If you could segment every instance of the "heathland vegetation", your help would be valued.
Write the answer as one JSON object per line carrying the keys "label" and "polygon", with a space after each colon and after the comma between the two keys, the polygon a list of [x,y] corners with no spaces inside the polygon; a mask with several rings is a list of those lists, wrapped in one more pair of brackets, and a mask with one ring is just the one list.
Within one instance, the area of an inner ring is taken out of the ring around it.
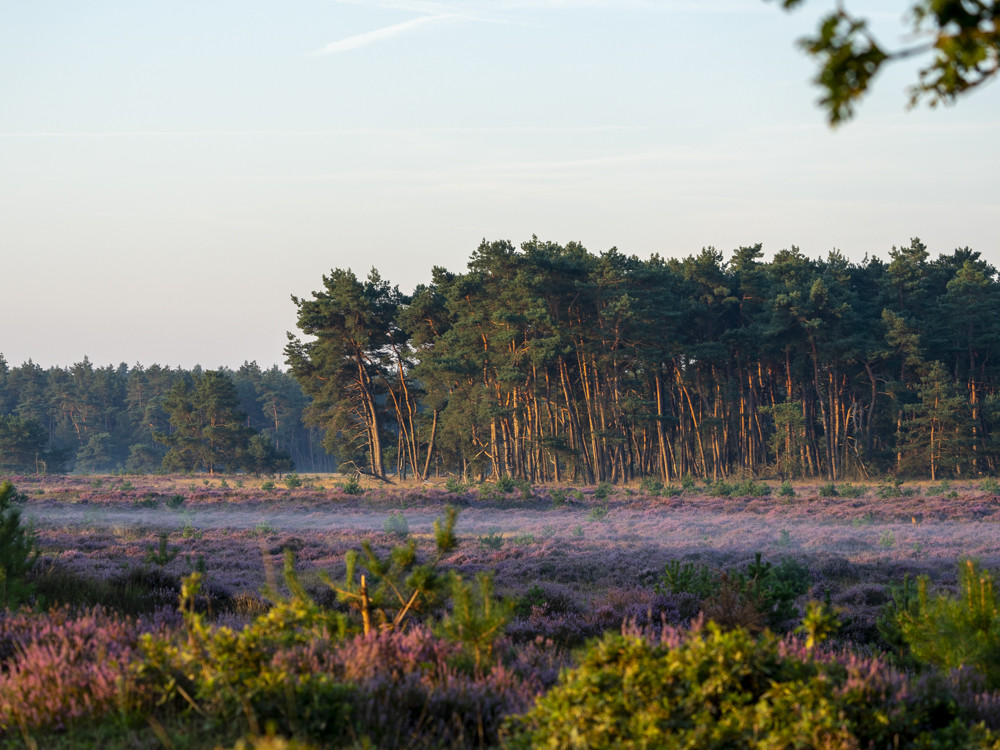
{"label": "heathland vegetation", "polygon": [[289,476],[283,480],[203,474],[152,477],[24,476],[0,489],[0,531],[8,608],[0,616],[0,741],[10,747],[215,748],[705,747],[716,748],[1000,747],[1000,617],[992,570],[1000,568],[998,485],[993,480],[877,484],[697,481],[624,487],[533,487],[521,482],[388,487],[374,480],[333,482],[329,475]]}

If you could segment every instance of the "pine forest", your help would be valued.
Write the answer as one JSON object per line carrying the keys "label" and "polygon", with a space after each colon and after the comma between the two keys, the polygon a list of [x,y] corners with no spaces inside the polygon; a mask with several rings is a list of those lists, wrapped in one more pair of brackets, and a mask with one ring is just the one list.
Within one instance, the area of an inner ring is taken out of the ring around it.
{"label": "pine forest", "polygon": [[97,471],[255,470],[354,471],[380,478],[460,475],[466,480],[510,477],[531,482],[620,483],[650,477],[666,482],[688,475],[716,479],[734,476],[868,478],[880,475],[954,477],[995,474],[1000,466],[1000,289],[996,269],[967,247],[933,258],[921,241],[854,263],[835,251],[813,260],[794,247],[764,261],[761,245],[737,248],[728,259],[712,247],[680,260],[629,256],[612,249],[595,255],[576,243],[561,245],[533,239],[517,248],[507,241],[481,243],[462,274],[434,266],[429,283],[406,295],[374,269],[362,279],[351,270],[334,269],[310,297],[294,297],[300,331],[285,348],[288,371],[246,363],[236,371],[187,371],[154,365],[96,367],[89,361],[44,370],[30,361],[14,368],[0,358],[0,462],[11,469]]}

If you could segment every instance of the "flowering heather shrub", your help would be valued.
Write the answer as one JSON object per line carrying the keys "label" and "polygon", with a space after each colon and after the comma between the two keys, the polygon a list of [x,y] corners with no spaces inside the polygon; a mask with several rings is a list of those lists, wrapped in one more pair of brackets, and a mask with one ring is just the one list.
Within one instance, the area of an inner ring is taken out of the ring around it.
{"label": "flowering heather shrub", "polygon": [[82,572],[60,562],[55,562],[49,565],[40,566],[33,572],[31,579],[35,592],[35,604],[45,606],[67,605],[86,608],[100,605],[126,615],[136,616],[156,611],[166,606],[175,607],[180,586],[179,579],[158,568],[135,567],[122,571],[108,571],[100,575]]}
{"label": "flowering heather shrub", "polygon": [[357,691],[351,714],[356,732],[374,742],[379,747],[477,747],[482,743],[495,744],[500,724],[507,715],[525,710],[542,689],[544,676],[538,676],[538,663],[543,661],[535,650],[506,667],[499,663],[480,673],[464,670],[460,646],[436,637],[426,627],[416,627],[407,632],[359,636],[336,647],[331,655],[332,666],[356,687]]}
{"label": "flowering heather shrub", "polygon": [[579,667],[564,674],[555,688],[539,698],[531,712],[510,722],[510,748],[598,748],[695,747],[702,748],[819,747],[834,748],[883,747],[986,747],[997,740],[981,727],[970,726],[971,715],[959,708],[945,680],[911,679],[873,658],[817,656],[799,642],[782,641],[769,633],[755,639],[742,629],[726,632],[711,624],[685,632],[664,630],[661,644],[619,635],[606,636],[587,651]]}
{"label": "flowering heather shrub", "polygon": [[680,625],[691,619],[698,611],[698,599],[688,594],[656,594],[646,589],[615,590],[586,604],[577,605],[573,608],[552,609],[546,602],[531,607],[529,613],[510,622],[506,629],[507,636],[514,642],[531,641],[542,638],[564,647],[577,646],[608,631],[617,631],[625,618],[642,626],[666,623]]}
{"label": "flowering heather shrub", "polygon": [[109,712],[124,707],[124,684],[138,634],[138,626],[132,620],[115,617],[98,608],[76,617],[64,608],[41,615],[24,611],[0,615],[0,651],[3,655],[4,676],[0,681],[0,732],[16,729],[64,728],[76,722],[96,719]]}

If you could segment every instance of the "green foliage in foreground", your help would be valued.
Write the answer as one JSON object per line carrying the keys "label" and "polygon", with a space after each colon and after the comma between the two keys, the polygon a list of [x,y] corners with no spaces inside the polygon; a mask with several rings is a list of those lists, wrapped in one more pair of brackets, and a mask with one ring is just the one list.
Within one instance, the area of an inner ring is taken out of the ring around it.
{"label": "green foliage in foreground", "polygon": [[26,579],[37,561],[38,552],[33,531],[21,526],[20,511],[16,504],[21,497],[10,481],[5,481],[0,484],[0,605],[13,607],[26,600],[30,593],[30,586]]}
{"label": "green foliage in foreground", "polygon": [[921,577],[917,583],[916,597],[909,595],[904,606],[897,608],[894,626],[914,657],[919,662],[946,669],[969,668],[981,674],[990,689],[1000,689],[1000,612],[992,575],[982,570],[971,560],[965,560],[959,569],[959,593],[957,598],[945,595],[929,596],[927,577]]}
{"label": "green foliage in foreground", "polygon": [[[488,658],[511,615],[512,605],[495,600],[491,576],[481,572],[473,587],[457,574],[439,575],[436,568],[441,556],[456,546],[454,528],[458,510],[451,508],[435,525],[437,555],[430,563],[419,564],[413,543],[395,547],[387,559],[380,558],[365,544],[365,559],[360,562],[378,582],[370,596],[363,576],[360,585],[353,585],[358,556],[350,558],[345,582],[335,585],[325,577],[343,602],[351,605],[364,622],[358,623],[343,613],[323,608],[307,593],[295,573],[291,554],[286,554],[285,581],[291,595],[287,598],[270,591],[276,605],[241,631],[211,625],[199,611],[201,576],[195,572],[184,581],[181,594],[184,634],[145,634],[140,641],[140,658],[133,668],[137,693],[153,704],[142,708],[168,714],[193,710],[206,718],[206,726],[237,724],[250,716],[256,724],[315,738],[338,738],[341,747],[357,732],[357,707],[372,698],[328,658],[331,651],[347,645],[348,637],[362,629],[369,648],[374,648],[375,622],[381,635],[402,632],[410,620],[406,615],[433,607],[442,614],[437,630],[452,643],[460,644],[463,657],[452,664],[412,664],[426,674],[407,674],[400,690],[428,710],[412,681],[431,692],[440,691],[446,681],[459,682],[463,668],[477,679],[489,673]],[[430,674],[439,671],[440,685],[434,684]],[[457,721],[469,718],[459,712]]]}
{"label": "green foliage in foreground", "polygon": [[[816,60],[817,71],[813,81],[823,91],[819,103],[832,127],[853,118],[856,103],[861,100],[884,65],[917,57],[924,57],[917,71],[916,80],[908,87],[910,106],[925,100],[931,107],[951,103],[993,79],[1000,69],[1000,30],[997,25],[998,3],[994,0],[915,0],[900,4],[897,15],[913,27],[900,35],[908,44],[895,50],[885,46],[873,33],[866,18],[849,13],[842,2],[821,16],[815,34],[800,40],[799,45]],[[805,0],[780,0],[786,10],[801,5]]]}
{"label": "green foliage in foreground", "polygon": [[509,722],[511,748],[689,748],[708,749],[917,747],[926,748],[992,747],[997,738],[963,720],[944,686],[911,683],[908,690],[899,690],[889,669],[862,674],[862,659],[847,665],[813,656],[806,650],[798,652],[768,632],[756,639],[743,629],[725,632],[713,623],[678,636],[680,642],[666,646],[617,635],[606,636],[587,651],[579,667],[562,675],[559,684],[538,700],[532,712]]}

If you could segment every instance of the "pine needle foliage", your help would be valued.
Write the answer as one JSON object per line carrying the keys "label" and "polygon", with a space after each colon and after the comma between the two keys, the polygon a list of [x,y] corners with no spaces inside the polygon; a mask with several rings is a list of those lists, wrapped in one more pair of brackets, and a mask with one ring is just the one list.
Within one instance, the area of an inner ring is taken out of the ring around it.
{"label": "pine needle foliage", "polygon": [[34,566],[39,556],[34,531],[21,525],[21,511],[17,504],[24,499],[9,480],[0,483],[0,604],[7,607],[14,607],[27,600],[31,592],[31,586],[26,579]]}

